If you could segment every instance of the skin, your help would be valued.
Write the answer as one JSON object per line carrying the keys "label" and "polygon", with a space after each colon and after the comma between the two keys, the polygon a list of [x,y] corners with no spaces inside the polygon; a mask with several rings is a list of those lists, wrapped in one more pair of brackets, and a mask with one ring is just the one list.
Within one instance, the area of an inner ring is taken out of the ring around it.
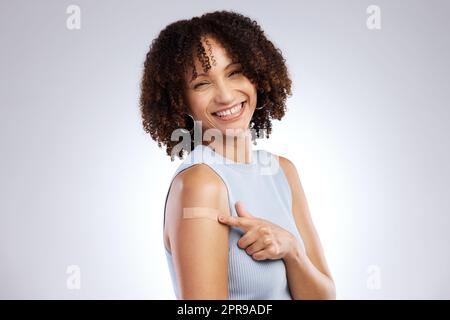
{"label": "skin", "polygon": [[[238,217],[231,217],[226,187],[220,177],[206,165],[200,164],[192,166],[178,174],[172,182],[167,201],[164,231],[164,244],[172,254],[180,292],[180,299],[228,299],[228,238],[229,226],[239,227],[245,232],[238,242],[238,246],[256,260],[273,259],[282,259],[285,263],[289,287],[293,299],[335,299],[335,290],[334,283],[326,262],[320,240],[313,224],[299,176],[293,163],[284,157],[278,157],[291,189],[292,197],[292,212],[298,229],[304,241],[305,252],[290,232],[271,222],[254,216],[245,209],[245,203],[237,202],[235,206]],[[187,74],[185,94],[192,114],[195,120],[201,120],[204,128],[214,128],[226,134],[226,128],[247,130],[256,105],[256,88],[244,75],[232,72],[239,71],[239,65],[233,65],[226,68],[231,62],[225,50],[211,36],[202,41],[207,53],[209,42],[215,63],[206,75],[202,76],[190,83],[191,74]],[[251,162],[251,142],[247,135],[234,137],[231,143],[225,140],[215,143],[223,143],[223,155],[237,162]],[[239,120],[228,123],[221,122],[210,114],[226,106],[231,106],[244,100],[248,101],[247,110]],[[211,219],[183,219],[183,208],[195,207],[210,208],[221,212],[218,222]],[[200,61],[195,61],[198,74],[202,72]],[[235,156],[243,153],[246,157],[240,158]],[[235,150],[230,156],[228,150]]]}
{"label": "skin", "polygon": [[[185,75],[186,81],[186,86],[184,94],[192,116],[197,121],[202,121],[203,130],[216,129],[224,136],[233,137],[233,139],[220,139],[223,141],[213,141],[210,146],[216,149],[219,153],[236,162],[251,162],[251,143],[249,125],[256,107],[257,99],[257,92],[255,84],[242,74],[242,65],[230,59],[226,51],[214,37],[209,36],[202,39],[202,43],[210,59],[211,68],[205,75],[199,60],[195,59],[195,66],[198,76],[195,80],[191,81],[193,75],[191,70]],[[243,101],[247,102],[242,116],[235,121],[225,123],[211,114],[222,109],[236,105]]]}
{"label": "skin", "polygon": [[219,216],[219,221],[224,224],[240,228],[246,232],[238,242],[238,246],[244,250],[256,260],[275,259],[283,259],[286,268],[288,283],[293,299],[336,299],[334,282],[327,264],[318,234],[312,221],[307,202],[297,171],[293,163],[284,157],[279,156],[279,162],[288,180],[292,195],[292,210],[295,222],[305,244],[305,251],[302,250],[298,241],[291,233],[270,221],[252,216],[239,200],[235,206],[238,217],[233,217],[229,215]]}

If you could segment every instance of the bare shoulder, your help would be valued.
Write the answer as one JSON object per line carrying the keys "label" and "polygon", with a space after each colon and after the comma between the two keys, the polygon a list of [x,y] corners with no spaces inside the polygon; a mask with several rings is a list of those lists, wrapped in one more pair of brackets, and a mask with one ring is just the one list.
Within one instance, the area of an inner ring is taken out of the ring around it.
{"label": "bare shoulder", "polygon": [[189,192],[189,195],[195,195],[199,193],[207,192],[208,195],[226,193],[227,189],[223,181],[217,173],[211,168],[205,164],[197,164],[186,169],[179,173],[174,179],[172,186],[173,190],[181,189],[185,192]]}
{"label": "bare shoulder", "polygon": [[286,158],[287,157],[278,156],[280,167],[283,169],[290,186],[292,194],[292,212],[296,225],[305,245],[306,252],[313,263],[320,271],[332,279],[330,271],[326,261],[321,242],[317,231],[313,222],[304,190],[296,167],[293,162]]}
{"label": "bare shoulder", "polygon": [[[296,166],[292,161],[285,157],[277,155],[280,166],[283,171],[285,175],[289,185],[292,193],[293,203],[293,210],[300,205],[304,209],[305,206],[307,206],[307,201],[305,195]],[[309,210],[301,210],[301,215],[306,216],[304,215],[309,215]],[[294,210],[293,214],[298,220],[300,214]]]}
{"label": "bare shoulder", "polygon": [[[172,254],[174,265],[178,279],[182,299],[227,299],[228,237],[228,227],[220,223],[217,218],[218,214],[230,214],[227,189],[221,178],[208,166],[204,164],[197,164],[181,172],[174,178],[166,206],[166,221],[164,233]],[[189,209],[190,215],[184,215],[185,209]]]}
{"label": "bare shoulder", "polygon": [[[305,195],[302,184],[300,180],[299,174],[294,162],[283,156],[277,155],[279,163],[281,168],[284,172],[292,193],[294,208],[296,204],[302,206],[301,215],[309,215],[309,213],[306,209],[307,203]],[[297,215],[294,209],[294,215],[299,216],[297,211]]]}
{"label": "bare shoulder", "polygon": [[186,169],[179,173],[173,180],[169,193],[166,208],[166,229],[172,225],[177,224],[177,222],[182,216],[183,208],[191,208],[195,207],[208,208],[219,210],[226,214],[228,210],[228,191],[223,181],[215,171],[207,165],[203,164],[197,164]]}
{"label": "bare shoulder", "polygon": [[286,157],[278,155],[274,155],[278,157],[279,163],[287,178],[289,183],[291,186],[291,188],[294,187],[294,184],[299,183],[299,178],[297,169],[294,163]]}

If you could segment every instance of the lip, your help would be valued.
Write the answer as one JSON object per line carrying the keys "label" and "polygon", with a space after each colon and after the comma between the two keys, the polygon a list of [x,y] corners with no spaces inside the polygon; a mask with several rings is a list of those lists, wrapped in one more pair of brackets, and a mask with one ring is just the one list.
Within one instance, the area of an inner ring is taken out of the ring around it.
{"label": "lip", "polygon": [[236,104],[229,106],[231,107],[227,107],[214,111],[213,113],[224,111],[230,109],[235,106],[244,103],[242,102],[246,102],[246,100],[242,101],[240,103],[236,103]]}
{"label": "lip", "polygon": [[242,107],[239,113],[225,116],[226,117],[220,117],[213,114],[212,114],[214,118],[219,120],[223,122],[229,122],[237,119],[242,115],[245,110],[247,106],[247,101],[244,101],[240,104],[242,104]]}

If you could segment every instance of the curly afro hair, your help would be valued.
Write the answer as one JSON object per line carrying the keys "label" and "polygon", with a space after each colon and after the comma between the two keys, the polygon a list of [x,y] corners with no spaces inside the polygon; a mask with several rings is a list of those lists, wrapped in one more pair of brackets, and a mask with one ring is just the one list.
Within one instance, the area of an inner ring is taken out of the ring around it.
{"label": "curly afro hair", "polygon": [[[272,130],[271,119],[281,120],[286,110],[285,102],[287,97],[291,95],[291,82],[285,62],[280,49],[276,48],[268,39],[257,22],[241,14],[231,11],[215,11],[187,20],[180,20],[166,26],[152,42],[144,63],[144,68],[141,83],[140,108],[144,130],[158,143],[158,147],[166,146],[166,151],[173,162],[172,149],[180,142],[171,140],[172,132],[179,128],[189,128],[188,122],[193,122],[186,115],[189,111],[184,97],[185,79],[186,71],[191,68],[194,80],[197,76],[194,63],[196,53],[205,73],[210,69],[209,59],[201,42],[201,38],[211,35],[223,46],[232,60],[240,62],[242,66],[242,73],[256,86],[257,94],[257,106],[250,123],[252,131],[252,139],[255,143],[256,138],[264,138],[263,132],[268,137]],[[182,151],[173,152],[181,159],[183,155]]]}

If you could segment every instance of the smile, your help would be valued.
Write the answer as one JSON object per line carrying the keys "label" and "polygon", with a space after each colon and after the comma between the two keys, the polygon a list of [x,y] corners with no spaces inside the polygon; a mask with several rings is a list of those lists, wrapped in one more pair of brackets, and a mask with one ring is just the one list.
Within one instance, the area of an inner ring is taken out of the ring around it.
{"label": "smile", "polygon": [[240,117],[244,110],[246,105],[246,101],[245,101],[240,104],[226,110],[218,112],[212,113],[214,116],[222,121],[228,121],[236,119]]}

